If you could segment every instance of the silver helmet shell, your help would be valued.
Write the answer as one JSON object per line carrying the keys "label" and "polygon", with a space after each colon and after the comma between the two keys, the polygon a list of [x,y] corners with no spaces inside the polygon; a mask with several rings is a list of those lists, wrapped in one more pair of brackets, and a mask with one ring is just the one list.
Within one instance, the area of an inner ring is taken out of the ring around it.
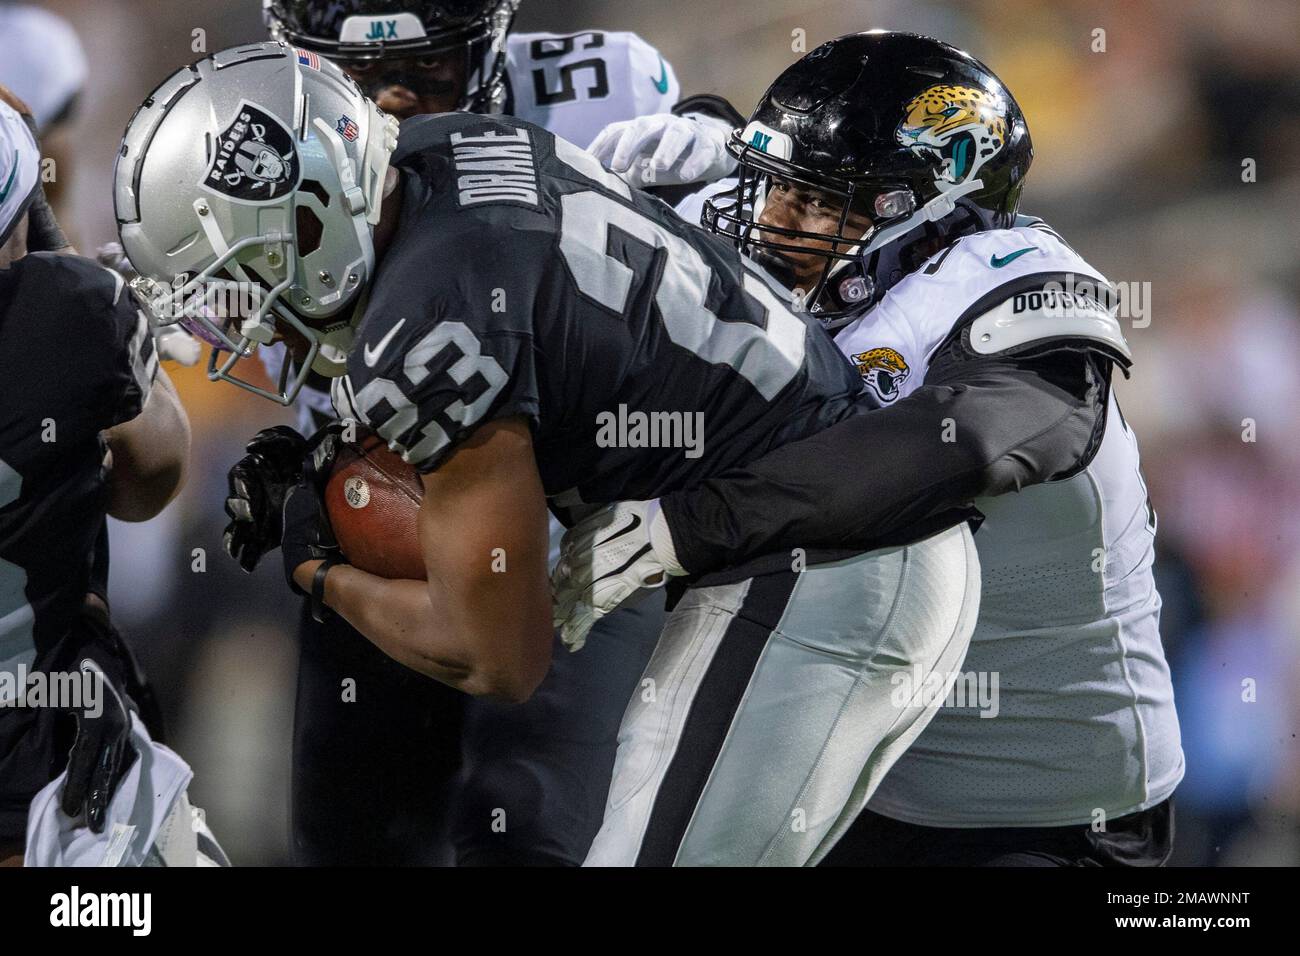
{"label": "silver helmet shell", "polygon": [[[289,405],[312,369],[326,375],[340,375],[375,263],[372,229],[379,219],[389,161],[397,141],[397,122],[376,107],[344,72],[316,54],[274,41],[230,48],[174,73],[147,98],[127,127],[115,168],[115,210],[123,249],[144,280],[158,324],[182,323],[214,345],[208,374]],[[309,350],[293,380],[270,392],[233,375],[237,363],[274,339],[281,323],[305,338]],[[250,307],[226,308],[234,288],[255,290]]]}

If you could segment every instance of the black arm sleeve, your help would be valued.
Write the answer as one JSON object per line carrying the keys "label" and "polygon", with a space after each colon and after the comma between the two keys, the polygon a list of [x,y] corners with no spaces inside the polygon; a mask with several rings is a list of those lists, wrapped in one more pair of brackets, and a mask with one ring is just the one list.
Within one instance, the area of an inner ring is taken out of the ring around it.
{"label": "black arm sleeve", "polygon": [[977,497],[993,496],[1080,471],[1091,459],[1103,433],[1111,360],[1085,347],[1056,346],[1047,355],[979,356],[970,351],[963,334],[950,340],[933,360],[924,386],[890,407],[862,412],[804,440],[780,448],[752,463],[661,499],[680,563],[692,574],[703,574],[767,555],[803,548],[809,553],[857,552],[914,541],[978,515],[971,502]]}
{"label": "black arm sleeve", "polygon": [[72,245],[58,222],[41,187],[28,210],[29,217],[27,242],[29,251],[68,252]]}
{"label": "black arm sleeve", "polygon": [[[29,216],[27,244],[30,252],[62,252],[70,250],[71,244],[56,219],[44,191],[42,183],[38,183],[36,194],[28,211]],[[72,114],[70,109],[79,96],[74,93],[57,118],[49,124],[51,128]],[[40,141],[40,133],[31,114],[22,114],[23,119],[38,144]]]}
{"label": "black arm sleeve", "polygon": [[730,102],[721,96],[713,94],[698,94],[684,98],[672,107],[672,114],[680,116],[695,113],[708,115],[729,123],[734,127],[743,127],[747,121]]}

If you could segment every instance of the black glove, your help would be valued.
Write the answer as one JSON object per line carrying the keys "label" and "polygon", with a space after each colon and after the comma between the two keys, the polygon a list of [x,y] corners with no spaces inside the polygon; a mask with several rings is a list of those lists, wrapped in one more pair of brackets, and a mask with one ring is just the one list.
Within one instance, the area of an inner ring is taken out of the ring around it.
{"label": "black glove", "polygon": [[261,430],[246,446],[247,454],[228,473],[229,496],[225,504],[226,513],[231,519],[225,530],[223,541],[225,549],[247,573],[253,571],[264,554],[278,546],[283,535],[282,516],[287,491],[301,480],[309,444],[303,436],[287,425]]}
{"label": "black glove", "polygon": [[63,812],[70,817],[85,816],[87,826],[95,833],[103,833],[106,811],[118,787],[138,756],[130,738],[132,705],[95,661],[88,658],[81,661],[80,670],[96,681],[99,705],[97,713],[87,710],[72,710],[76,723],[76,736],[70,752],[61,805]]}
{"label": "black glove", "polygon": [[289,490],[284,500],[281,541],[286,578],[291,589],[298,593],[305,593],[294,580],[294,571],[303,563],[314,560],[341,560],[342,556],[324,508],[323,492],[337,453],[342,443],[342,423],[333,423],[320,430],[308,444],[308,452],[300,481]]}

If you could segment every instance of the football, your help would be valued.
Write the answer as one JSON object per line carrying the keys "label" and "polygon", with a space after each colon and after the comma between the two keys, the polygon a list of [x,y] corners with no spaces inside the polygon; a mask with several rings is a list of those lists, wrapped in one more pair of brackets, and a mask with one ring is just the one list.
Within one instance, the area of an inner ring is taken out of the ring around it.
{"label": "football", "polygon": [[359,432],[356,443],[344,445],[337,455],[325,489],[325,504],[329,519],[344,556],[350,564],[364,571],[389,579],[425,579],[426,574],[417,531],[417,515],[423,495],[423,487],[415,469],[387,447],[383,439],[372,431]]}

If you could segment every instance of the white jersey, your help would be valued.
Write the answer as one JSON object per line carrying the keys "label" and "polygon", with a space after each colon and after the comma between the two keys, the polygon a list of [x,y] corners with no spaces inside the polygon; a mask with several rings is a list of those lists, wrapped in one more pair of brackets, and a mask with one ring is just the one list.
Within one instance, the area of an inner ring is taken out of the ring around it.
{"label": "white jersey", "polygon": [[42,131],[65,111],[84,85],[88,70],[86,57],[76,33],[68,22],[50,11],[24,4],[0,4],[0,82],[29,106],[38,128]]}
{"label": "white jersey", "polygon": [[[634,33],[618,31],[588,31],[576,34],[512,33],[507,40],[507,80],[511,93],[506,105],[508,113],[537,125],[585,149],[608,124],[645,115],[670,112],[681,96],[674,70],[658,50]],[[336,417],[328,392],[304,386],[296,402],[299,429],[309,435],[315,432],[319,417]],[[278,381],[286,354],[283,344],[259,348],[259,356],[272,382]]]}
{"label": "white jersey", "polygon": [[[1166,800],[1183,775],[1183,757],[1171,683],[1158,631],[1160,601],[1152,576],[1155,524],[1140,471],[1137,444],[1111,395],[1103,443],[1089,466],[1074,477],[975,502],[986,518],[975,537],[984,581],[979,618],[962,674],[998,680],[992,707],[946,705],[884,779],[868,807],[883,815],[919,825],[954,827],[1054,826],[1093,823],[1101,810],[1110,820]],[[894,403],[923,384],[932,355],[957,324],[997,305],[1006,296],[990,295],[1014,282],[1038,288],[1063,273],[1102,283],[1105,279],[1044,226],[1022,225],[966,237],[894,286],[876,307],[842,330],[835,341],[862,373],[865,386],[882,406]]]}
{"label": "white jersey", "polygon": [[585,149],[607,125],[645,115],[668,113],[681,98],[680,88],[672,67],[655,48],[633,32],[589,31],[568,36],[546,33],[510,34],[507,47],[507,77],[510,89],[507,112],[543,128]]}

